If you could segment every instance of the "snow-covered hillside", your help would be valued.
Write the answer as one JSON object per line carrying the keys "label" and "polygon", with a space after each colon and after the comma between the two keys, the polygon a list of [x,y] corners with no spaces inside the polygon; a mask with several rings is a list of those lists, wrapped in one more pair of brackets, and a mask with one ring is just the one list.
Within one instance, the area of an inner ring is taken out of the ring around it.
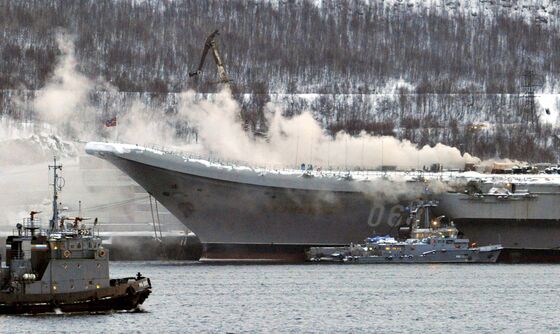
{"label": "snow-covered hillside", "polygon": [[62,29],[74,36],[79,70],[91,78],[101,77],[122,91],[178,92],[189,86],[205,91],[215,90],[214,64],[207,64],[205,76],[197,82],[189,82],[187,74],[197,66],[205,37],[216,28],[221,30],[219,41],[226,67],[237,88],[242,92],[303,93],[375,93],[389,81],[401,79],[412,84],[416,91],[432,93],[512,93],[519,90],[523,72],[529,67],[541,76],[550,91],[557,92],[560,59],[556,56],[560,50],[560,2],[552,0],[294,0],[226,1],[219,0],[139,1],[98,0],[76,1],[50,0],[31,2],[8,0],[0,2],[0,52],[4,61],[0,63],[0,89],[39,89],[53,72],[59,52],[55,34]]}
{"label": "snow-covered hillside", "polygon": [[[180,92],[191,89],[199,93],[198,99],[211,98],[217,91],[215,67],[209,60],[200,79],[192,80],[187,75],[198,63],[203,42],[210,31],[218,28],[222,31],[218,41],[232,85],[234,97],[241,106],[239,113],[244,127],[258,134],[266,132],[271,112],[266,106],[271,101],[286,117],[309,111],[331,135],[341,130],[352,134],[393,135],[420,145],[444,143],[484,159],[498,157],[535,161],[557,161],[559,152],[560,68],[560,1],[548,0],[445,0],[298,0],[222,1],[217,0],[141,1],[92,0],[77,2],[54,0],[31,2],[8,0],[0,2],[0,54],[0,114],[25,122],[38,122],[49,114],[56,114],[66,138],[114,139],[116,132],[103,126],[105,120],[118,116],[120,129],[122,117],[134,108],[150,118],[173,123],[171,133],[155,126],[133,129],[148,136],[161,134],[180,137],[187,142],[198,139],[194,129],[179,112]],[[535,114],[529,114],[524,96],[525,72],[533,71],[536,97]],[[60,31],[67,33],[61,44]],[[45,90],[52,93],[45,99]]]}

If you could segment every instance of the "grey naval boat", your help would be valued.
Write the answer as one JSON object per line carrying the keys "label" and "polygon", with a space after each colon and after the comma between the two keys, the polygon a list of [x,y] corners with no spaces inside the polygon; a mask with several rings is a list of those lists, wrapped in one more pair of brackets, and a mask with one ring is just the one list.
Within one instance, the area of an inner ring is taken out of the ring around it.
{"label": "grey naval boat", "polygon": [[323,261],[332,262],[359,263],[462,263],[496,263],[503,248],[499,245],[492,245],[480,247],[470,247],[468,239],[459,239],[454,236],[444,236],[439,230],[430,231],[430,236],[420,239],[413,238],[402,241],[397,241],[391,236],[367,238],[364,245],[354,245],[344,248],[337,248],[333,253],[331,248],[311,248],[308,253],[308,260],[312,262],[319,262]]}
{"label": "grey naval boat", "polygon": [[[379,236],[367,238],[364,244],[358,245],[352,244],[346,247],[312,247],[307,251],[307,261],[319,262],[365,263],[369,264],[382,263],[496,263],[502,250],[501,245],[493,245],[478,247],[473,244],[469,246],[469,239],[457,239],[457,230],[452,226],[440,227],[443,216],[430,220],[430,209],[437,206],[432,202],[419,203],[411,212],[410,218],[413,222],[413,227],[411,233],[411,237],[400,242],[389,236]],[[423,221],[416,216],[422,212],[425,220],[424,228],[417,227]]]}
{"label": "grey naval boat", "polygon": [[0,314],[27,314],[63,312],[93,312],[113,310],[133,310],[143,303],[151,292],[151,281],[139,273],[133,278],[109,279],[109,253],[102,245],[100,236],[96,235],[94,227],[88,228],[81,223],[84,219],[76,216],[71,223],[66,222],[69,217],[59,217],[57,203],[57,193],[60,187],[57,171],[62,168],[55,161],[53,166],[54,174],[53,216],[48,229],[42,229],[40,220],[34,216],[39,212],[32,212],[29,218],[24,219],[23,224],[17,224],[17,231],[6,240],[6,266],[0,266]]}

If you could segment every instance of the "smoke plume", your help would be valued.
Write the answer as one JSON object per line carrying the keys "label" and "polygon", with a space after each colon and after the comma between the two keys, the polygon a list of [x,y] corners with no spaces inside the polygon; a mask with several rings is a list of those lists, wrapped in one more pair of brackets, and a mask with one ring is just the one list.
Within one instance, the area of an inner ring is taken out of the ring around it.
{"label": "smoke plume", "polygon": [[[182,92],[177,113],[170,113],[148,106],[142,100],[133,101],[125,109],[109,111],[117,118],[117,126],[105,129],[99,124],[103,111],[90,102],[89,95],[94,90],[116,91],[111,85],[99,79],[91,79],[78,71],[72,36],[61,33],[56,38],[61,55],[52,76],[37,94],[33,104],[38,124],[33,125],[25,124],[14,125],[14,120],[3,119],[0,128],[0,165],[17,165],[21,167],[9,171],[10,182],[4,182],[4,200],[11,199],[12,210],[2,204],[3,216],[11,221],[48,200],[48,181],[45,161],[55,155],[74,159],[79,153],[82,147],[72,140],[102,140],[144,144],[150,143],[184,150],[220,159],[235,160],[272,168],[298,167],[302,163],[325,169],[376,169],[383,165],[395,166],[402,169],[419,168],[437,163],[449,168],[462,168],[466,162],[478,162],[477,158],[461,154],[458,149],[440,144],[433,147],[426,146],[419,149],[413,143],[386,136],[373,136],[363,132],[355,137],[341,131],[333,137],[327,134],[309,110],[292,117],[285,117],[280,106],[269,104],[265,107],[269,129],[267,134],[256,136],[244,130],[239,118],[241,108],[227,88],[207,98],[192,91]],[[14,193],[22,190],[16,184],[21,184],[28,188],[43,187],[39,197],[27,197],[28,207],[22,208],[13,201],[25,199]],[[186,124],[197,129],[198,143],[185,143],[184,137],[178,135],[177,124]],[[375,186],[375,189],[387,189],[384,196],[400,193],[393,185]],[[88,199],[85,191],[81,199],[95,203],[95,198]],[[69,183],[81,184],[81,180],[68,179]]]}
{"label": "smoke plume", "polygon": [[180,114],[197,127],[202,151],[227,159],[246,161],[252,164],[270,166],[297,166],[302,163],[328,168],[347,169],[372,169],[384,166],[394,166],[404,169],[413,169],[437,163],[450,168],[463,168],[466,163],[474,163],[480,161],[468,154],[462,155],[458,149],[441,144],[432,147],[428,146],[418,149],[410,141],[402,141],[390,136],[373,136],[363,132],[356,136],[352,136],[344,132],[337,133],[334,138],[327,134],[308,111],[290,118],[284,117],[280,107],[268,103],[266,112],[268,116],[269,130],[264,137],[256,137],[244,130],[238,119],[240,107],[226,88],[210,100],[199,100],[191,90],[183,94]]}
{"label": "smoke plume", "polygon": [[[138,100],[123,110],[115,110],[114,114],[119,116],[117,128],[98,132],[101,112],[89,102],[88,96],[92,90],[101,87],[105,90],[114,91],[112,86],[101,80],[93,81],[78,71],[72,36],[58,33],[57,40],[61,55],[53,74],[34,101],[34,108],[40,120],[52,125],[53,131],[84,140],[113,140],[142,144],[151,143],[163,146],[173,146],[224,159],[243,161],[251,164],[275,167],[295,167],[303,163],[325,168],[344,169],[375,169],[383,166],[393,166],[403,169],[415,169],[437,163],[449,168],[462,168],[468,162],[479,161],[467,154],[462,155],[458,149],[440,144],[433,147],[427,146],[418,149],[415,144],[388,136],[373,136],[363,132],[355,137],[341,131],[333,137],[327,134],[309,110],[290,118],[283,116],[281,107],[269,104],[265,107],[270,131],[263,136],[254,136],[243,128],[238,116],[242,110],[227,88],[209,98],[202,98],[193,91],[182,93],[178,114],[168,113],[147,106]],[[185,121],[198,130],[198,145],[185,144],[177,134],[176,124]]]}
{"label": "smoke plume", "polygon": [[[48,184],[52,181],[48,173],[47,166],[55,155],[65,167],[63,175],[71,185],[64,190],[60,198],[71,208],[73,214],[77,214],[77,200],[82,200],[90,205],[107,202],[107,198],[115,199],[122,194],[105,191],[95,193],[90,191],[81,176],[76,157],[84,152],[81,144],[74,139],[103,140],[97,133],[96,123],[98,110],[89,102],[89,93],[100,86],[107,90],[113,89],[107,83],[91,80],[77,70],[77,62],[74,50],[73,37],[60,32],[55,38],[61,55],[51,77],[47,81],[44,87],[36,93],[32,106],[35,118],[33,123],[27,122],[7,116],[0,117],[0,186],[3,190],[0,194],[0,226],[12,226],[22,218],[27,216],[31,210],[43,211],[41,216],[45,222],[51,213],[50,206],[51,191]],[[15,100],[15,106],[23,108],[24,102]]]}

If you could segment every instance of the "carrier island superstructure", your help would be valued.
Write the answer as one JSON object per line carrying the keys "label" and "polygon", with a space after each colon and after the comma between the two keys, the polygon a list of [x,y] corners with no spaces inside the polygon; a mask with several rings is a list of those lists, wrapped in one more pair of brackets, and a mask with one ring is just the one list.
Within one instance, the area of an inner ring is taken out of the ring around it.
{"label": "carrier island superstructure", "polygon": [[[86,152],[110,162],[127,174],[153,196],[184,224],[197,235],[204,246],[204,256],[208,259],[264,259],[301,260],[307,247],[321,245],[341,245],[360,242],[372,234],[396,234],[404,222],[403,215],[409,203],[422,196],[429,174],[419,178],[412,174],[401,173],[405,181],[393,184],[386,177],[370,177],[364,173],[285,170],[277,171],[215,163],[181,154],[134,145],[91,142],[86,145]],[[560,197],[557,193],[560,186],[559,176],[534,177],[538,182],[520,182],[517,189],[538,187],[539,191],[526,200],[499,202],[504,207],[495,213],[507,211],[506,205],[521,210],[519,202],[526,208],[517,214],[503,216],[503,224],[494,224],[495,228],[509,230],[511,224],[518,224],[520,229],[532,233],[522,240],[508,240],[509,233],[498,233],[500,240],[486,238],[474,232],[468,232],[465,236],[476,242],[499,243],[506,247],[523,249],[542,248],[541,238],[547,237],[546,248],[555,248],[560,237],[558,204]],[[468,223],[480,219],[476,215],[487,211],[471,212],[478,209],[476,200],[469,200],[464,196],[484,196],[483,189],[478,195],[468,194],[461,190],[439,193],[441,210],[451,219],[457,218],[459,230],[471,231]],[[469,179],[482,184],[495,181],[496,176],[473,173],[446,176],[450,179],[462,178],[465,184]],[[446,182],[439,173],[431,177],[438,182]]]}

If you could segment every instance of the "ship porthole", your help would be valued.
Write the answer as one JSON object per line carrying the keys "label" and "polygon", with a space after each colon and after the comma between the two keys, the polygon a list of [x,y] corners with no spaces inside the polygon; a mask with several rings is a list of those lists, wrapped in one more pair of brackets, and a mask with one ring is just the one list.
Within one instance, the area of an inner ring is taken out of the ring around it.
{"label": "ship porthole", "polygon": [[65,250],[63,253],[63,255],[65,258],[69,258],[71,256],[71,252],[69,250]]}

